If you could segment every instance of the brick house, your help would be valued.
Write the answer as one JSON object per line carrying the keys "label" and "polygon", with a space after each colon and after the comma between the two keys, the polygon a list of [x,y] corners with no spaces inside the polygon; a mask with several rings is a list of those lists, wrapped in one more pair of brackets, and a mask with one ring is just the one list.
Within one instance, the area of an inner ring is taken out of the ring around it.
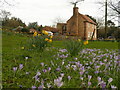
{"label": "brick house", "polygon": [[97,37],[96,33],[97,35],[96,30],[96,23],[91,19],[87,16],[79,13],[78,11],[78,7],[74,7],[73,10],[73,16],[65,23],[57,23],[57,27],[59,31],[59,33],[63,35],[74,36],[80,36],[82,40],[83,39],[86,40],[90,40],[92,38],[94,40],[98,39],[97,38]]}
{"label": "brick house", "polygon": [[56,33],[58,33],[58,29],[53,27],[47,26],[46,26],[42,28],[43,29],[41,30],[50,31],[55,34]]}

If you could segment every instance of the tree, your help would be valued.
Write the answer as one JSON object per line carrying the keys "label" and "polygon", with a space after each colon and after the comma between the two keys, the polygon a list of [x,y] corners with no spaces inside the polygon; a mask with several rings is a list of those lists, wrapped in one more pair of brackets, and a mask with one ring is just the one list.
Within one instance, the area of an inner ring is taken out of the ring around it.
{"label": "tree", "polygon": [[38,29],[38,23],[36,22],[31,22],[33,23],[29,23],[28,26],[29,30],[31,28]]}
{"label": "tree", "polygon": [[10,15],[11,17],[11,13],[5,10],[1,10],[0,12],[0,16],[3,20],[7,20]]}
{"label": "tree", "polygon": [[54,23],[53,27],[56,27],[57,23],[64,23],[66,21],[64,19],[60,17],[56,17],[53,21],[53,25]]}
{"label": "tree", "polygon": [[19,26],[21,26],[25,27],[26,26],[25,23],[23,23],[21,19],[14,17],[10,18],[12,19],[7,18],[7,19],[2,21],[2,24],[3,28],[7,28],[11,29],[15,28]]}
{"label": "tree", "polygon": [[120,6],[119,5],[120,1],[118,0],[113,0],[115,1],[110,0],[108,3],[108,7],[112,9],[117,15],[120,15]]}

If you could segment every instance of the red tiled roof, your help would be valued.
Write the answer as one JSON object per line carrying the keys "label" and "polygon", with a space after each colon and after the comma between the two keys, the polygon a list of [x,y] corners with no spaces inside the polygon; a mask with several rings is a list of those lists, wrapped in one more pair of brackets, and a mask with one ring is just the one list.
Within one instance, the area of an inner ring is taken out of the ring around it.
{"label": "red tiled roof", "polygon": [[58,30],[59,29],[55,28],[49,26],[45,26],[42,30],[44,30],[54,32],[58,32]]}
{"label": "red tiled roof", "polygon": [[41,33],[35,29],[31,28],[30,31],[30,33],[35,33],[33,32]]}
{"label": "red tiled roof", "polygon": [[88,22],[93,23],[91,24],[96,24],[94,21],[87,16],[79,13],[79,15],[80,15]]}

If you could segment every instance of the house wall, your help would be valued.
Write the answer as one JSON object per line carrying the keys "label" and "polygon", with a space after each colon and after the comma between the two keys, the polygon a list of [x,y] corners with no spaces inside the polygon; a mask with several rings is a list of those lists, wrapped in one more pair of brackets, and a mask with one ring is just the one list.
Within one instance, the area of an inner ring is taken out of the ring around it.
{"label": "house wall", "polygon": [[[86,38],[87,40],[91,40],[93,34],[94,32],[93,40],[96,40],[97,37],[96,34],[97,36],[96,31],[96,25],[86,22]],[[95,33],[94,31],[95,28]]]}
{"label": "house wall", "polygon": [[82,37],[80,38],[83,39],[85,38],[85,31],[86,25],[85,27],[85,22],[83,21],[85,21],[79,14],[78,25],[78,36]]}
{"label": "house wall", "polygon": [[78,35],[78,15],[79,15],[78,11],[78,7],[74,7],[73,10],[73,15],[67,22],[67,35]]}
{"label": "house wall", "polygon": [[57,23],[57,28],[59,33],[62,34],[63,34],[63,26],[67,27],[65,26],[68,24],[64,23]]}

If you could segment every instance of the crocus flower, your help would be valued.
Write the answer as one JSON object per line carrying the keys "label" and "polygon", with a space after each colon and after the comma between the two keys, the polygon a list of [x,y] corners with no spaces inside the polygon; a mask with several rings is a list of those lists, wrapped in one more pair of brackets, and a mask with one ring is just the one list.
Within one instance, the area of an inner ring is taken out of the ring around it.
{"label": "crocus flower", "polygon": [[67,50],[65,49],[61,49],[58,51],[63,52],[67,52]]}
{"label": "crocus flower", "polygon": [[71,76],[68,76],[68,80],[72,79],[71,78]]}
{"label": "crocus flower", "polygon": [[54,79],[54,83],[57,87],[61,87],[63,84],[62,79],[60,78],[56,79]]}
{"label": "crocus flower", "polygon": [[21,88],[24,86],[20,85],[18,86]]}
{"label": "crocus flower", "polygon": [[62,65],[64,65],[64,61],[63,60]]}
{"label": "crocus flower", "polygon": [[100,66],[95,66],[96,69],[100,68]]}
{"label": "crocus flower", "polygon": [[41,75],[40,71],[39,73],[38,71],[36,75],[38,76]]}
{"label": "crocus flower", "polygon": [[83,75],[84,72],[82,71],[78,73],[81,75]]}
{"label": "crocus flower", "polygon": [[26,75],[30,74],[28,73],[30,72],[26,72]]}
{"label": "crocus flower", "polygon": [[59,74],[61,75],[62,78],[64,75],[64,73]]}
{"label": "crocus flower", "polygon": [[48,67],[48,71],[52,70],[51,69],[51,67]]}
{"label": "crocus flower", "polygon": [[19,67],[20,71],[23,67],[23,64],[20,64]]}
{"label": "crocus flower", "polygon": [[35,90],[36,88],[36,86],[32,86],[32,90]]}
{"label": "crocus flower", "polygon": [[17,69],[17,67],[13,67],[13,71],[16,71]]}
{"label": "crocus flower", "polygon": [[88,80],[90,81],[92,77],[93,76],[88,75]]}
{"label": "crocus flower", "polygon": [[26,61],[28,58],[29,57],[25,57]]}
{"label": "crocus flower", "polygon": [[114,80],[112,78],[109,78],[108,83],[110,83]]}
{"label": "crocus flower", "polygon": [[46,72],[48,71],[45,69],[43,69],[44,74]]}
{"label": "crocus flower", "polygon": [[93,72],[96,74],[100,72],[98,71]]}
{"label": "crocus flower", "polygon": [[102,81],[100,84],[101,87],[104,88],[106,87],[106,82]]}
{"label": "crocus flower", "polygon": [[40,63],[42,67],[43,65],[44,67],[44,63]]}
{"label": "crocus flower", "polygon": [[98,82],[100,82],[101,81],[101,77],[97,77]]}
{"label": "crocus flower", "polygon": [[111,84],[111,88],[118,88],[116,86],[112,85]]}
{"label": "crocus flower", "polygon": [[47,82],[47,87],[50,88],[52,86],[48,83]]}
{"label": "crocus flower", "polygon": [[74,60],[77,60],[79,58],[74,58]]}
{"label": "crocus flower", "polygon": [[83,80],[83,77],[80,77],[81,80]]}
{"label": "crocus flower", "polygon": [[61,69],[59,67],[55,70],[57,71],[60,71]]}
{"label": "crocus flower", "polygon": [[88,82],[88,86],[92,85],[91,84],[91,82]]}

